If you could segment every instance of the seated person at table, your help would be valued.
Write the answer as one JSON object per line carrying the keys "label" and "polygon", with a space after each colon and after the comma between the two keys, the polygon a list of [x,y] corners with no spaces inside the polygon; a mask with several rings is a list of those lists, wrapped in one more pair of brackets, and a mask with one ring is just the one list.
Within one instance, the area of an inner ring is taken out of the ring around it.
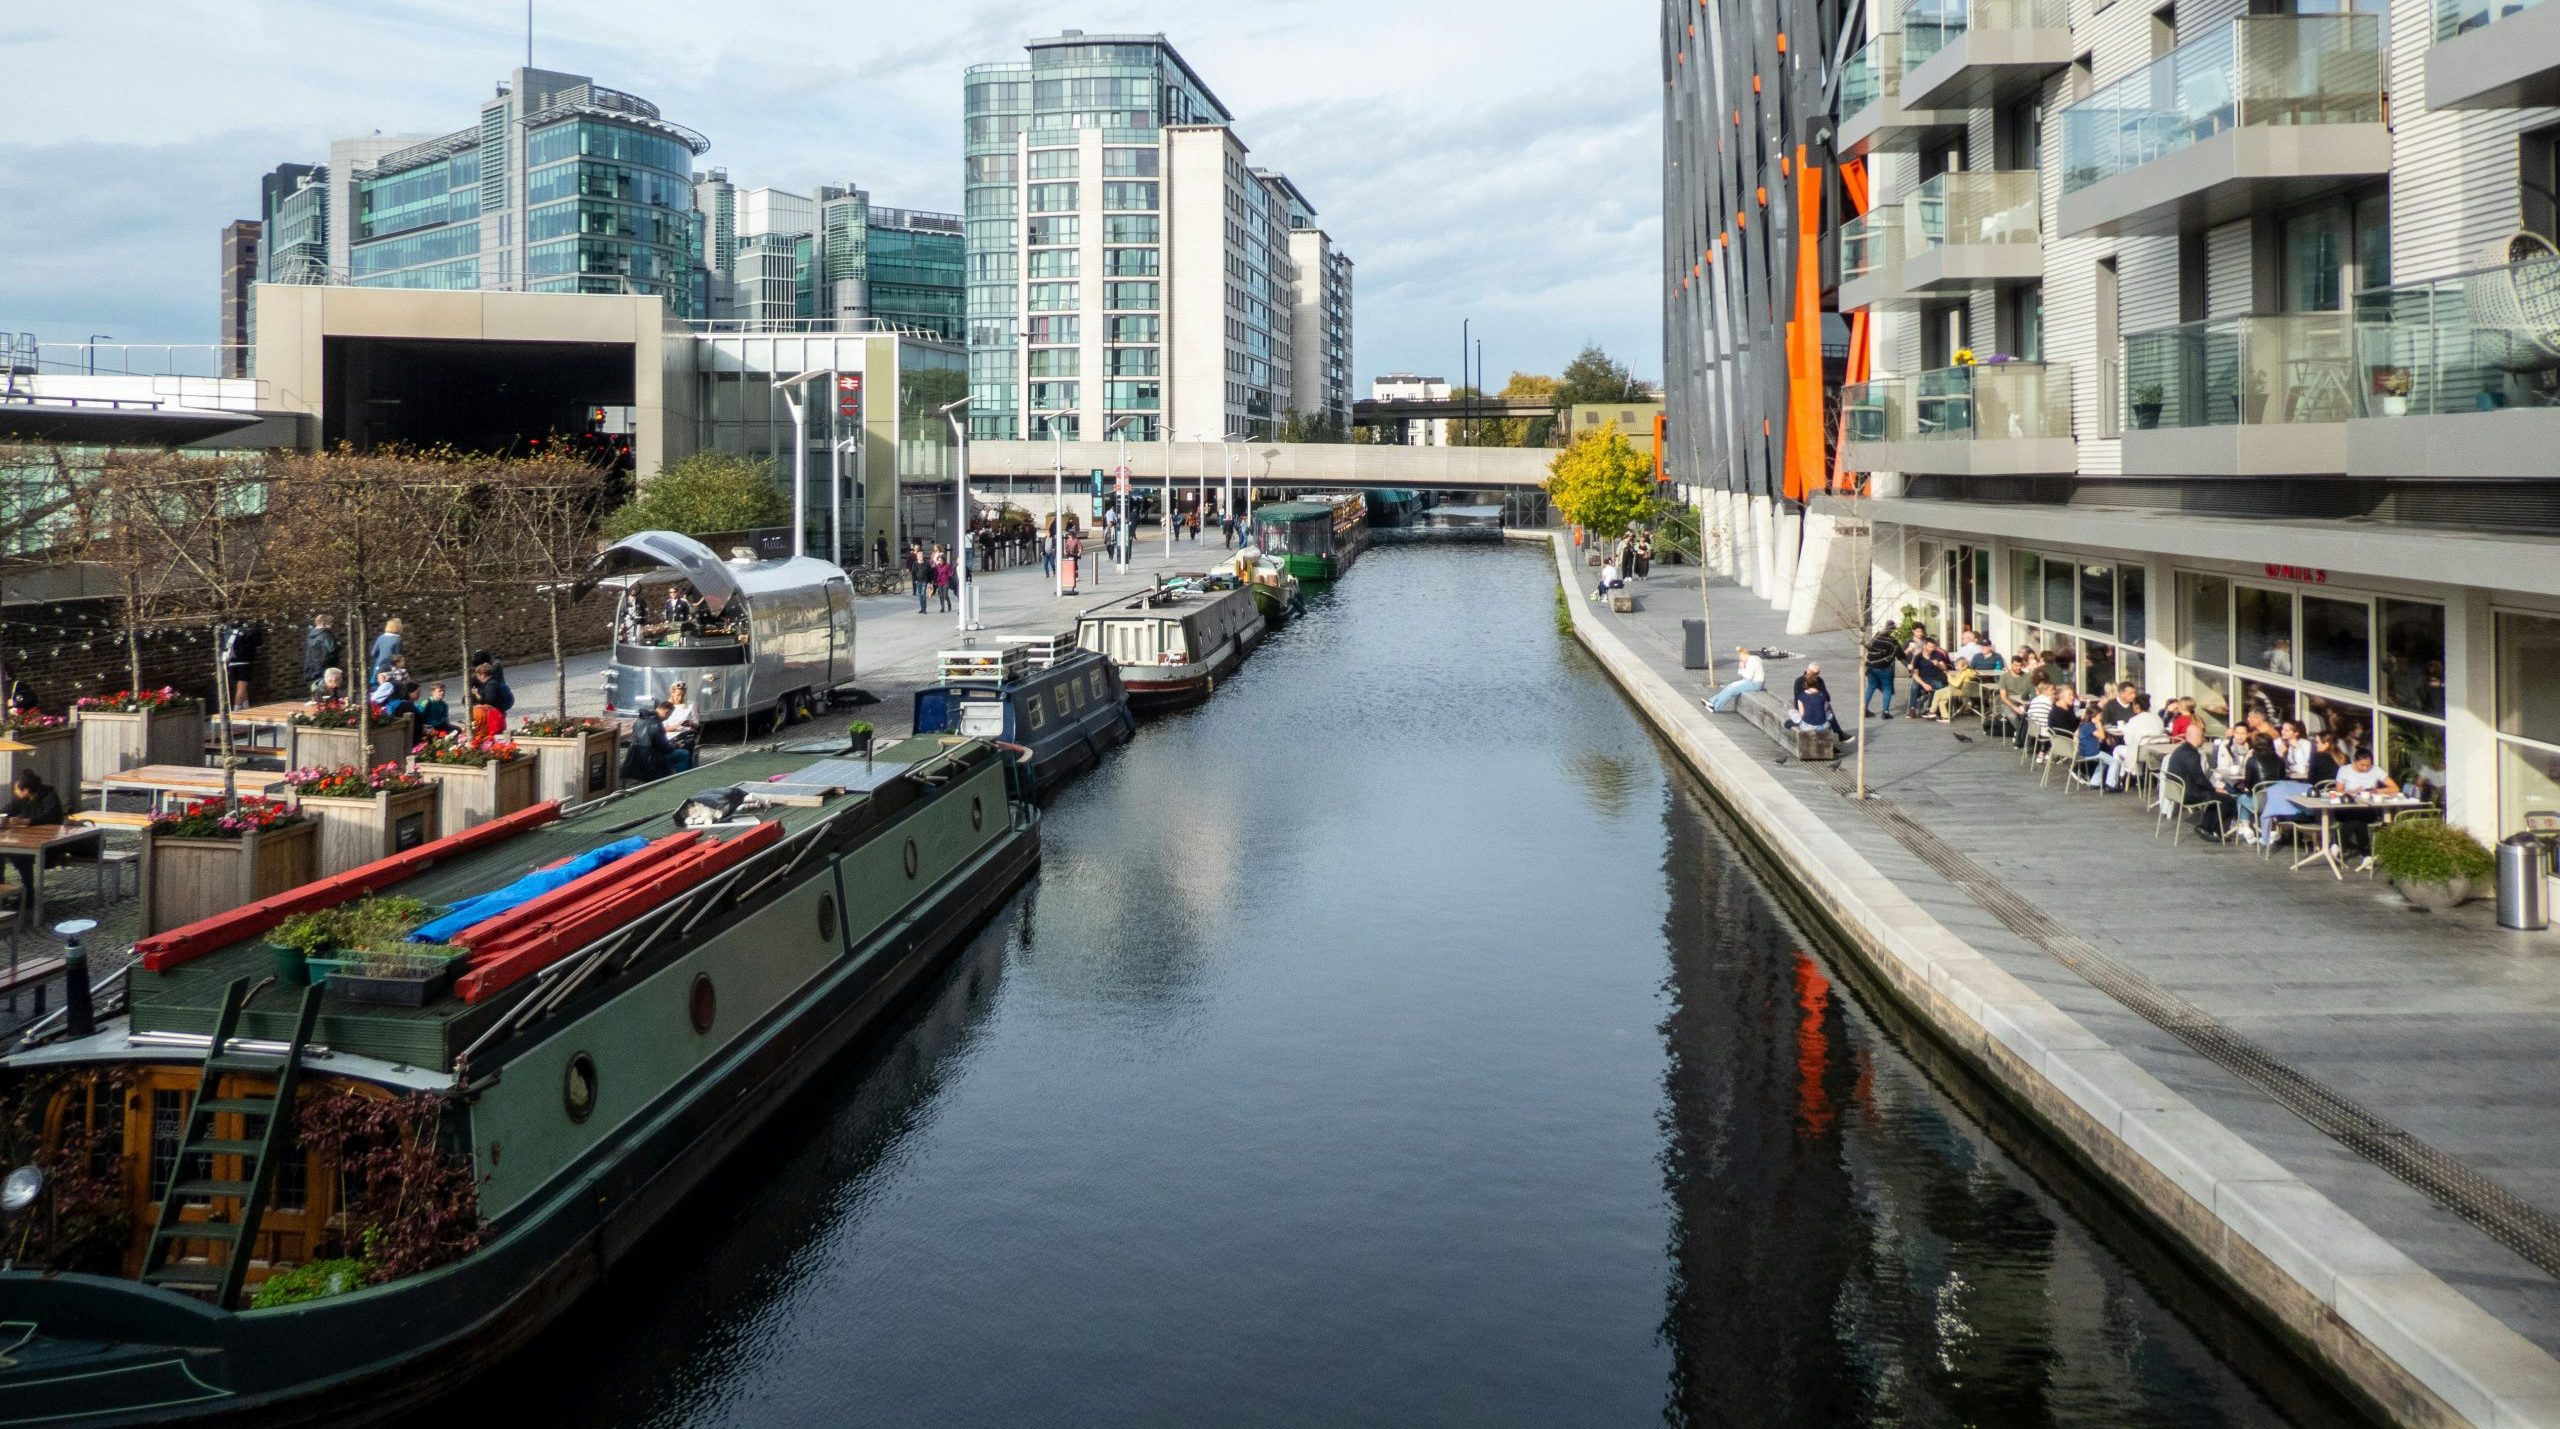
{"label": "seated person at table", "polygon": [[2070,685],[2057,683],[2054,687],[2052,705],[2046,717],[2045,728],[2049,734],[2060,734],[2075,742],[2083,716],[2079,695]]}
{"label": "seated person at table", "polygon": [[2015,735],[2024,728],[2029,705],[2037,692],[2030,671],[2013,662],[2000,675],[1997,688],[1997,702],[1986,709],[1987,728]]}
{"label": "seated person at table", "polygon": [[659,706],[643,706],[635,712],[622,769],[623,778],[627,783],[638,784],[665,777],[672,769],[672,752],[665,735]]}
{"label": "seated person at table", "polygon": [[[2090,787],[2111,790],[2120,786],[2120,776],[2111,755],[2115,742],[2109,733],[2103,715],[2093,715],[2076,730],[2074,776]],[[2091,771],[2084,776],[2076,772],[2083,767]]]}
{"label": "seated person at table", "polygon": [[2132,717],[2136,687],[2130,682],[2120,682],[2109,691],[2109,696],[2100,707],[2106,723],[2112,728],[2121,725]]}
{"label": "seated person at table", "polygon": [[2339,778],[2342,766],[2334,733],[2324,732],[2314,738],[2312,752],[2307,761],[2303,777],[2314,786],[2331,783]]}
{"label": "seated person at table", "polygon": [[1916,636],[1906,662],[1912,678],[1912,690],[1907,711],[1913,717],[1928,719],[1938,718],[1931,711],[1936,696],[1949,687],[1952,662],[1931,636],[1923,633]]}
{"label": "seated person at table", "polygon": [[2139,771],[2145,759],[2159,752],[2159,747],[2169,743],[2165,722],[2151,709],[2150,696],[2136,692],[2131,698],[2132,713],[2115,730],[2118,738],[2108,757],[2115,768],[2110,787],[2121,787],[2127,779]]}
{"label": "seated person at table", "polygon": [[[2350,766],[2340,771],[2336,780],[2340,797],[2383,798],[2397,796],[2402,792],[2398,783],[2375,763],[2374,752],[2369,748],[2359,748]],[[2360,858],[2359,869],[2371,865],[2371,830],[2379,815],[2367,810],[2340,810],[2334,814],[2340,842],[2345,851]]]}
{"label": "seated person at table", "polygon": [[2199,819],[2200,830],[2209,838],[2220,840],[2227,837],[2237,799],[2216,785],[2207,766],[2205,752],[2206,738],[2200,724],[2191,725],[2183,741],[2172,751],[2164,768],[2164,781],[2174,779],[2184,786],[2184,809],[2204,808],[2207,812]]}
{"label": "seated person at table", "polygon": [[2287,775],[2282,758],[2276,753],[2274,740],[2266,734],[2255,734],[2246,740],[2247,751],[2241,779],[2235,782],[2240,791],[2236,808],[2244,821],[2241,832],[2244,841],[2256,843],[2268,822],[2263,814],[2263,804],[2268,801],[2263,793],[2284,782]]}
{"label": "seated person at table", "polygon": [[64,822],[64,810],[59,794],[32,769],[21,769],[12,783],[12,795],[5,806],[0,806],[0,813],[11,826],[58,825]]}
{"label": "seated person at table", "polygon": [[343,703],[350,695],[344,670],[338,667],[329,667],[323,671],[321,679],[310,685],[308,693],[309,701],[314,704],[327,703]]}
{"label": "seated person at table", "polygon": [[1801,730],[1827,730],[1836,737],[1847,738],[1839,723],[1818,663],[1809,663],[1797,682],[1788,727]]}

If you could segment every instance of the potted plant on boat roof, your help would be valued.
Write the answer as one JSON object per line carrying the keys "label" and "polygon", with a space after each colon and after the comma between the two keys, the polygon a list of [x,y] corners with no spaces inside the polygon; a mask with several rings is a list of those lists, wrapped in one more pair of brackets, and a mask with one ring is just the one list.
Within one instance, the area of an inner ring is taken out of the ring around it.
{"label": "potted plant on boat roof", "polygon": [[156,690],[123,689],[104,696],[84,696],[74,701],[73,720],[80,732],[80,780],[94,781],[129,768],[152,763],[197,764],[204,754],[205,721],[201,703],[166,686]]}
{"label": "potted plant on boat roof", "polygon": [[299,914],[281,924],[266,937],[281,980],[299,985],[307,983],[315,970],[325,979],[346,960],[328,956],[341,951],[353,954],[370,947],[391,947],[439,911],[417,899],[403,895],[383,895]]}
{"label": "potted plant on boat roof", "polygon": [[440,788],[440,831],[448,835],[518,811],[538,801],[538,762],[505,735],[475,740],[461,730],[435,735],[415,746],[413,768]]}
{"label": "potted plant on boat roof", "polygon": [[429,842],[439,836],[441,794],[429,779],[388,760],[369,769],[348,765],[293,769],[286,780],[301,809],[319,822],[321,876],[329,877]]}
{"label": "potted plant on boat roof", "polygon": [[315,967],[326,969],[328,990],[349,1001],[405,1007],[422,1007],[442,993],[470,950],[455,945],[434,943],[390,942],[352,950],[350,957],[315,961]]}
{"label": "potted plant on boat roof", "polygon": [[195,801],[151,821],[142,845],[141,878],[144,935],[180,926],[278,894],[318,877],[317,826],[292,805],[272,798],[243,797],[231,808],[216,796]]}
{"label": "potted plant on boat roof", "polygon": [[613,722],[591,717],[554,715],[529,717],[519,722],[512,737],[537,760],[538,797],[572,803],[618,790],[620,728]]}
{"label": "potted plant on boat roof", "polygon": [[875,734],[875,726],[868,721],[856,720],[848,727],[848,753],[862,753],[867,758],[871,753]]}
{"label": "potted plant on boat roof", "polygon": [[2493,854],[2468,833],[2436,818],[2407,818],[2382,825],[2373,831],[2372,846],[2375,866],[2413,907],[2437,913],[2459,905],[2492,884],[2497,871]]}

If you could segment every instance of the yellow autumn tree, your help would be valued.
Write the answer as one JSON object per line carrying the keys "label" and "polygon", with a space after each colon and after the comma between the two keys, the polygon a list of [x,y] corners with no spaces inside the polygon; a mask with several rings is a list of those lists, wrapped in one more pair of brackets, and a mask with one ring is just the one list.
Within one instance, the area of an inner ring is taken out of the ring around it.
{"label": "yellow autumn tree", "polygon": [[1545,488],[1557,509],[1569,520],[1604,540],[1614,538],[1631,525],[1653,516],[1653,461],[1612,424],[1588,429],[1552,458]]}

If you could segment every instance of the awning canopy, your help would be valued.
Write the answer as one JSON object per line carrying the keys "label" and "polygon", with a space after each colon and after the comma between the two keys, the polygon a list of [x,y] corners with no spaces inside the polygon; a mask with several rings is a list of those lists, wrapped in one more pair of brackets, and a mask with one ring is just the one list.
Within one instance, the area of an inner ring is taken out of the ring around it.
{"label": "awning canopy", "polygon": [[589,570],[599,577],[650,567],[670,568],[687,577],[714,616],[723,613],[731,599],[740,593],[734,574],[710,548],[688,536],[668,531],[643,531],[622,539],[598,555]]}

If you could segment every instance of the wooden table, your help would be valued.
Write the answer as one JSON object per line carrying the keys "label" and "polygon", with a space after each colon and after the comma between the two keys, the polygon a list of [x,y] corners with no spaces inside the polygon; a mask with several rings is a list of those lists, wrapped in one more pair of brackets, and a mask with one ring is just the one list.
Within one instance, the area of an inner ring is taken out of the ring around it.
{"label": "wooden table", "polygon": [[[288,730],[292,717],[307,711],[306,702],[291,701],[264,704],[235,709],[231,716],[236,739],[243,748],[282,755],[288,743]],[[220,721],[217,717],[208,717],[208,747],[218,744]]]}
{"label": "wooden table", "polygon": [[[163,810],[172,798],[191,799],[218,797],[224,793],[224,774],[219,768],[159,764],[137,766],[98,780],[103,800],[119,793],[141,793],[152,811]],[[287,778],[283,773],[242,769],[235,771],[237,791],[243,795],[268,795]]]}
{"label": "wooden table", "polygon": [[2291,799],[2296,809],[2318,813],[2320,820],[2318,845],[2313,852],[2296,861],[2291,867],[2296,871],[2315,862],[2327,862],[2336,878],[2343,880],[2343,867],[2333,835],[2333,816],[2340,811],[2350,810],[2369,811],[2386,819],[2392,815],[2432,807],[2427,801],[2403,796],[2366,800],[2343,797],[2324,797],[2316,795],[2296,795]]}
{"label": "wooden table", "polygon": [[[0,828],[0,860],[18,868],[26,889],[26,921],[29,927],[43,927],[41,874],[44,863],[55,860],[56,854],[85,846],[95,856],[103,847],[103,831],[97,828],[60,825],[22,825]],[[105,903],[106,864],[95,862],[100,907]]]}

